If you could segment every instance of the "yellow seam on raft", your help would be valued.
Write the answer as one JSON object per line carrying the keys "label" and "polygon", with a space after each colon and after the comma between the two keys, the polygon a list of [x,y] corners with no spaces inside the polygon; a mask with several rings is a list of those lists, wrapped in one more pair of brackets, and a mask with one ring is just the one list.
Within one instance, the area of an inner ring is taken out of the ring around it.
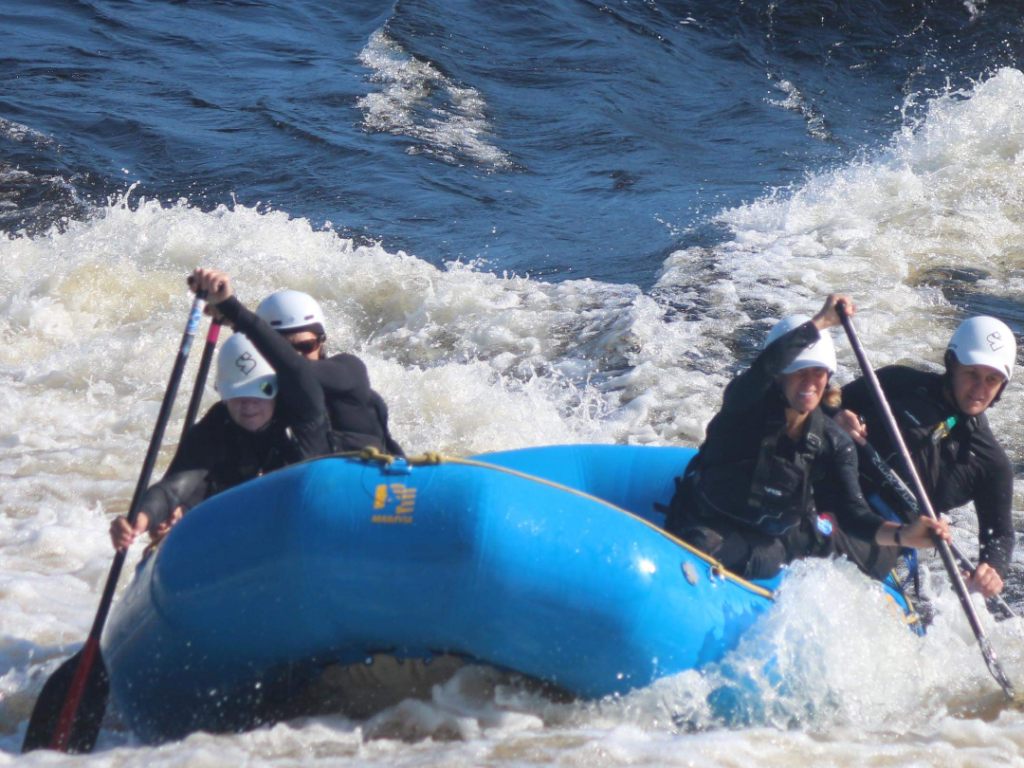
{"label": "yellow seam on raft", "polygon": [[[422,456],[406,458],[406,463],[410,466],[427,466],[452,463],[478,467],[503,472],[555,488],[599,503],[634,519],[668,539],[710,565],[713,572],[722,577],[732,581],[761,596],[774,600],[773,591],[757,585],[728,570],[717,560],[667,531],[657,526],[640,516],[600,498],[561,484],[511,469],[473,460],[447,457],[435,452],[426,452]],[[383,453],[371,446],[360,451],[341,452],[307,459],[288,466],[292,467],[326,458],[351,459],[359,459],[365,461],[377,461],[388,466],[395,461],[395,457]]]}
{"label": "yellow seam on raft", "polygon": [[636,514],[600,498],[558,483],[515,470],[474,460],[445,457],[435,454],[428,454],[423,457],[417,457],[409,460],[409,465],[449,463],[460,464],[494,470],[506,473],[552,487],[602,504],[616,511],[629,516],[662,535],[708,564],[725,578],[731,580],[753,592],[773,600],[775,594],[770,590],[752,583],[729,571],[719,562],[707,554]]}
{"label": "yellow seam on raft", "polygon": [[[752,583],[729,571],[717,560],[640,516],[600,498],[561,484],[512,469],[470,459],[447,457],[437,452],[426,452],[421,456],[406,459],[408,466],[425,466],[452,463],[479,467],[503,472],[580,496],[599,503],[629,516],[666,537],[692,554],[711,565],[712,573],[731,580],[762,596],[774,599],[774,592]],[[395,459],[369,446],[361,451],[332,455],[337,458],[360,458],[364,460],[376,460],[389,465]],[[921,620],[907,591],[900,586],[900,591],[907,604],[909,611],[904,617],[907,624],[914,624]],[[893,570],[894,583],[901,584]]]}
{"label": "yellow seam on raft", "polygon": [[[710,565],[713,571],[760,595],[774,600],[774,592],[750,582],[724,568],[720,562],[672,534],[636,514],[600,498],[555,482],[507,468],[474,460],[446,457],[436,452],[425,452],[422,456],[407,458],[408,466],[425,466],[452,463],[484,468],[502,472],[533,481],[595,501],[616,511],[627,515],[659,533]],[[376,461],[389,466],[396,458],[373,447],[368,447],[359,451],[341,452],[307,459],[295,464],[305,464],[325,458],[358,459],[365,461]],[[905,590],[901,591],[911,613],[906,619],[908,624],[917,623],[920,619],[912,602]],[[166,536],[146,546],[144,554],[158,547]]]}

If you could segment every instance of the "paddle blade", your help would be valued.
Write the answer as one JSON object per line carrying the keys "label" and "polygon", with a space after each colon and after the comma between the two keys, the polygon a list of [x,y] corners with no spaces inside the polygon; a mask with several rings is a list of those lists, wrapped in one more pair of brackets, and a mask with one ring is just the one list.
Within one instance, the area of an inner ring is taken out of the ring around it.
{"label": "paddle blade", "polygon": [[[82,654],[81,650],[61,665],[46,682],[32,712],[22,749],[22,753],[51,747],[65,702],[68,698]],[[74,720],[68,744],[67,751],[74,753],[86,753],[91,751],[98,737],[109,694],[109,678],[101,657],[98,653],[92,664]]]}
{"label": "paddle blade", "polygon": [[1003,689],[1008,698],[1016,703],[1016,693],[1012,683],[1004,671],[987,636],[983,638],[979,638],[979,642],[985,662],[990,672]]}

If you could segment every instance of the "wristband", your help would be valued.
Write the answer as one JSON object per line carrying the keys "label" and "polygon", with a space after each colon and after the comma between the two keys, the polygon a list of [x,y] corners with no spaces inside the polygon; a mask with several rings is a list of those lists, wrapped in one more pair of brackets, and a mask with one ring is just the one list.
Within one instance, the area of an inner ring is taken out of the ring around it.
{"label": "wristband", "polygon": [[894,532],[894,539],[896,547],[902,547],[901,538],[901,533],[904,527],[903,525],[899,525]]}

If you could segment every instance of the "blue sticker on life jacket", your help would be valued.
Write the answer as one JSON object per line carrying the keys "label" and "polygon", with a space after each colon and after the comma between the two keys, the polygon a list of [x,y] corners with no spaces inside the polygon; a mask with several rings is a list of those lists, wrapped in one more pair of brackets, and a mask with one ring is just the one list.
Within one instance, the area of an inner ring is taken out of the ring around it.
{"label": "blue sticker on life jacket", "polygon": [[833,532],[834,526],[832,521],[828,516],[822,515],[817,516],[816,524],[819,531],[821,533],[825,536],[830,536]]}

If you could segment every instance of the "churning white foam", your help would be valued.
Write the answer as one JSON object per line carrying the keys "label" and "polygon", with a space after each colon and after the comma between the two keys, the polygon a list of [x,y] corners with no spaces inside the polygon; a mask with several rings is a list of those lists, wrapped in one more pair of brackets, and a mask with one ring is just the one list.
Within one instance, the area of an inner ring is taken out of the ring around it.
{"label": "churning white foam", "polygon": [[[755,203],[724,211],[716,218],[733,236],[716,247],[680,250],[667,259],[657,288],[716,316],[707,333],[718,334],[722,316],[738,327],[763,331],[772,318],[798,312],[813,313],[829,291],[850,293],[858,306],[857,328],[875,366],[900,363],[935,369],[960,314],[946,299],[935,276],[962,269],[982,278],[972,288],[1019,314],[1024,293],[1024,73],[1005,68],[967,92],[954,92],[932,99],[922,120],[899,131],[886,151],[841,168],[812,176],[797,189],[778,191]],[[990,417],[1011,453],[1024,450],[1024,422],[1021,409],[997,405]],[[848,345],[840,340],[841,380],[857,375],[856,362]],[[1019,385],[1014,381],[1003,400],[1019,402]]]}
{"label": "churning white foam", "polygon": [[368,94],[357,101],[356,107],[362,111],[365,129],[374,132],[385,132],[409,137],[420,143],[410,146],[409,152],[426,152],[455,165],[462,158],[497,169],[511,166],[508,154],[493,145],[493,130],[487,119],[487,106],[482,94],[474,88],[457,84],[430,63],[412,56],[382,30],[377,30],[359,55],[359,61],[372,71],[369,81],[380,86],[382,90]]}
{"label": "churning white foam", "polygon": [[0,137],[19,142],[29,142],[39,145],[51,145],[54,143],[53,139],[40,132],[22,124],[0,117]]}
{"label": "churning white foam", "polygon": [[781,77],[777,81],[777,86],[785,95],[784,99],[765,98],[766,102],[774,106],[778,106],[798,113],[804,118],[809,133],[816,138],[824,140],[829,140],[833,138],[831,133],[828,129],[824,116],[812,107],[797,86],[789,80]]}

